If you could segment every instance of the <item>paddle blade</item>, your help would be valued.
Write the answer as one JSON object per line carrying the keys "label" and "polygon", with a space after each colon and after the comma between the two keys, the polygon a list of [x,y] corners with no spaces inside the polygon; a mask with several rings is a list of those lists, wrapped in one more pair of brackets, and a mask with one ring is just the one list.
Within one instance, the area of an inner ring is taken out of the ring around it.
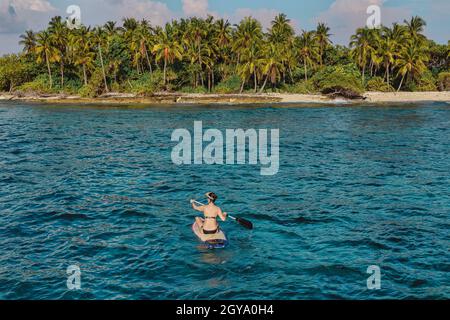
{"label": "paddle blade", "polygon": [[250,230],[254,229],[253,228],[253,226],[252,222],[249,221],[245,219],[241,218],[236,218],[236,222],[237,222],[244,227]]}

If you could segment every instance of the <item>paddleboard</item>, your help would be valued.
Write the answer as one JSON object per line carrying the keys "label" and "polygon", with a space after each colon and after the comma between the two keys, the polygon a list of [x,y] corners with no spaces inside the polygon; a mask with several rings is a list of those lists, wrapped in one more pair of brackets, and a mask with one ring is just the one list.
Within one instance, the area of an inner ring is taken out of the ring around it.
{"label": "paddleboard", "polygon": [[209,235],[202,232],[196,223],[192,224],[192,229],[194,233],[205,245],[208,249],[219,249],[224,248],[228,245],[228,241],[224,232],[220,229],[218,233]]}

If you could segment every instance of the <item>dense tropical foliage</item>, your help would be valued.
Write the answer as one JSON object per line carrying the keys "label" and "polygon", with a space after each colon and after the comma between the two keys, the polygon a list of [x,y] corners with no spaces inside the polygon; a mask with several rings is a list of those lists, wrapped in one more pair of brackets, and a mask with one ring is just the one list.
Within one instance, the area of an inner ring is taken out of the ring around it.
{"label": "dense tropical foliage", "polygon": [[360,28],[351,37],[349,47],[335,45],[330,41],[331,31],[326,24],[320,22],[315,30],[303,30],[300,34],[296,34],[287,15],[281,14],[273,19],[270,29],[264,30],[260,22],[251,17],[245,18],[235,26],[224,20],[194,18],[173,21],[163,27],[153,26],[146,20],[141,21],[131,18],[124,19],[121,27],[111,21],[102,26],[70,29],[61,17],[54,17],[50,22],[47,29],[39,32],[27,31],[21,36],[22,53],[18,55],[8,55],[0,58],[0,90],[79,94],[86,96],[94,96],[113,91],[146,94],[163,91],[235,93],[242,92],[286,92],[309,93],[319,92],[331,94],[346,92],[351,96],[367,90],[382,91],[405,90],[449,90],[449,45],[439,45],[422,35],[426,24],[420,17],[414,17],[402,24],[395,23],[390,27],[384,26],[378,29]]}

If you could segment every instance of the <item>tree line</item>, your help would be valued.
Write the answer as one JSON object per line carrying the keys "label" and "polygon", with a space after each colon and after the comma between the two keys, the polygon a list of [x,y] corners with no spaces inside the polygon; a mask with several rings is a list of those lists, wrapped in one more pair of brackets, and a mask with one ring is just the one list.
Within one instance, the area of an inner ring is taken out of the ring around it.
{"label": "tree line", "polygon": [[[344,66],[339,72],[352,69],[351,75],[358,78],[354,87],[384,91],[403,90],[436,90],[440,80],[445,90],[448,83],[448,77],[450,45],[438,45],[423,34],[426,23],[422,18],[415,16],[402,24],[394,23],[391,27],[383,26],[375,29],[359,28],[351,38],[348,47],[333,44],[331,40],[331,29],[324,23],[319,23],[315,30],[304,30],[297,34],[286,14],[279,14],[274,18],[269,29],[264,30],[260,22],[251,17],[244,18],[239,24],[233,25],[228,21],[211,17],[174,20],[164,26],[152,26],[148,20],[139,21],[133,18],[125,18],[121,26],[111,20],[102,26],[91,27],[83,25],[71,30],[61,16],[52,18],[47,28],[38,32],[28,30],[21,37],[22,54],[3,57],[5,62],[10,61],[10,72],[0,70],[0,84],[5,89],[38,88],[61,92],[73,90],[84,91],[92,95],[113,91],[138,91],[142,93],[169,90],[178,90],[192,92],[229,92],[302,91],[315,91],[318,78],[337,71],[335,67]],[[23,79],[12,79],[21,75],[23,69]]]}

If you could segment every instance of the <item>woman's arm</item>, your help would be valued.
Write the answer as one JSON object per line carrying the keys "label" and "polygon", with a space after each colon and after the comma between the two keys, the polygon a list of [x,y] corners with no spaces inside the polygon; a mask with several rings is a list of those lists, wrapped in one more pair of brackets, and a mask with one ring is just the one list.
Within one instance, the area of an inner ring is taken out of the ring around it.
{"label": "woman's arm", "polygon": [[192,208],[195,210],[202,212],[204,212],[204,206],[197,206],[194,202],[190,203],[192,204]]}
{"label": "woman's arm", "polygon": [[226,221],[227,215],[229,215],[225,212],[222,212],[222,210],[219,210],[218,216],[220,217],[222,221]]}

